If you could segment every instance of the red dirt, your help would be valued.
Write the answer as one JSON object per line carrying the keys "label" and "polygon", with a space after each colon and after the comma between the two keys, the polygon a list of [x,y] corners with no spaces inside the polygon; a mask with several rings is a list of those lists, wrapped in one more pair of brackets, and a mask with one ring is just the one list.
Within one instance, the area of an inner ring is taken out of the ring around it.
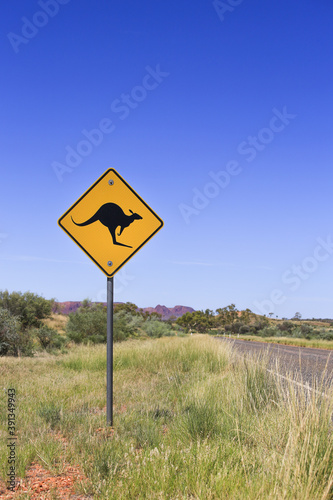
{"label": "red dirt", "polygon": [[[63,461],[63,473],[54,475],[37,462],[33,462],[26,471],[26,475],[24,479],[18,479],[18,483],[14,492],[8,490],[6,483],[0,480],[0,498],[4,500],[26,498],[28,493],[30,500],[53,500],[56,498],[60,500],[86,500],[94,498],[83,494],[76,494],[74,484],[79,481],[85,482],[88,481],[79,466],[72,466]],[[61,442],[65,448],[68,444],[67,439],[59,432],[57,433],[52,433],[52,437]]]}
{"label": "red dirt", "polygon": [[64,464],[65,473],[54,475],[36,462],[33,462],[26,472],[26,477],[20,480],[14,492],[7,489],[5,483],[0,482],[0,498],[5,500],[14,499],[19,499],[23,493],[28,494],[31,500],[50,500],[55,497],[64,500],[74,499],[79,500],[87,499],[92,497],[84,495],[75,495],[74,482],[87,480],[78,467]]}

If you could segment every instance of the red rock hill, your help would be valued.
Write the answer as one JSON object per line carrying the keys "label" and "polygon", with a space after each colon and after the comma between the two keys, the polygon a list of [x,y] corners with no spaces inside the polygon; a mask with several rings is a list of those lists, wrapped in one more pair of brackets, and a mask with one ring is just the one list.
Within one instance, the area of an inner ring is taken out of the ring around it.
{"label": "red rock hill", "polygon": [[[188,312],[194,312],[193,308],[186,306],[177,305],[171,308],[169,308],[163,305],[158,305],[155,307],[151,307],[143,308],[144,311],[148,311],[150,313],[155,312],[162,315],[162,319],[166,320],[173,316],[177,318],[183,315]],[[68,301],[64,302],[56,302],[59,308],[59,312],[63,314],[68,314],[77,310],[81,306],[82,302],[78,301]],[[103,304],[106,305],[106,303]]]}

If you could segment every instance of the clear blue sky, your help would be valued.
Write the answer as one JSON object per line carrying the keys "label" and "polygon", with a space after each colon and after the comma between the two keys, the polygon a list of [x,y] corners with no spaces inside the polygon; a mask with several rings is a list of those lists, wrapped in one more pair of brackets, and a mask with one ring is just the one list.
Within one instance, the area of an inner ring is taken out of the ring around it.
{"label": "clear blue sky", "polygon": [[1,19],[1,152],[0,255],[1,289],[31,291],[60,301],[85,299],[105,300],[106,277],[57,225],[57,220],[107,168],[115,168],[165,222],[165,227],[132,258],[115,279],[115,301],[134,301],[139,307],[176,304],[215,309],[233,303],[238,307],[290,318],[297,310],[304,317],[333,317],[332,275],[333,271],[332,182],[333,138],[333,65],[332,2],[309,0],[269,2],[250,0],[154,2],[142,1],[17,0],[3,4]]}

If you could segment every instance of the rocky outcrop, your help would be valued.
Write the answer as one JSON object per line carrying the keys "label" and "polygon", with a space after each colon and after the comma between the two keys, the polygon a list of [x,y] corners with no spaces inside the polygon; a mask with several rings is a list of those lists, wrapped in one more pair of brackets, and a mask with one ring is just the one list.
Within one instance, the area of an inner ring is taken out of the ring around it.
{"label": "rocky outcrop", "polygon": [[[155,312],[161,315],[163,320],[166,320],[174,316],[174,317],[178,318],[188,312],[194,312],[193,308],[186,306],[177,305],[173,307],[169,308],[163,305],[158,305],[155,307],[151,307],[141,308],[145,311],[147,311],[150,313]],[[81,306],[82,302],[80,301],[67,301],[65,302],[57,302],[55,310],[63,314],[68,314],[77,310]],[[107,303],[102,303],[105,305]]]}

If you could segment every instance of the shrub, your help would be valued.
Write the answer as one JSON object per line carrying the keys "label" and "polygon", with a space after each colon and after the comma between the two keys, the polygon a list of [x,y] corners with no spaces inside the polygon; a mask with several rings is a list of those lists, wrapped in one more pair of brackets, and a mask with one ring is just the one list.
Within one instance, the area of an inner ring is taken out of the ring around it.
{"label": "shrub", "polygon": [[168,336],[172,335],[172,329],[170,325],[161,321],[151,320],[147,320],[144,324],[144,330],[149,337],[159,338],[163,336]]}
{"label": "shrub", "polygon": [[23,293],[17,292],[9,293],[7,290],[0,293],[0,308],[1,312],[0,323],[0,355],[27,356],[32,356],[36,348],[36,341],[42,345],[52,343],[50,337],[53,336],[53,347],[60,346],[60,340],[56,341],[56,332],[42,324],[42,320],[49,317],[52,311],[53,300],[47,300],[37,295],[30,292]]}
{"label": "shrub", "polygon": [[65,338],[58,334],[57,330],[44,325],[39,328],[32,331],[32,335],[37,339],[41,347],[46,350],[59,349],[63,346],[66,340]]}
{"label": "shrub", "polygon": [[15,292],[9,293],[6,289],[4,292],[0,291],[0,307],[7,309],[14,316],[18,316],[20,319],[22,329],[24,329],[41,326],[41,320],[51,316],[53,300],[47,300],[42,297],[30,292],[23,293],[19,292]]}
{"label": "shrub", "polygon": [[281,333],[279,329],[274,326],[267,326],[262,329],[258,331],[258,335],[262,336],[263,337],[268,337],[281,336]]}
{"label": "shrub", "polygon": [[69,319],[66,326],[66,331],[68,338],[76,343],[89,343],[87,342],[99,343],[106,342],[107,328],[107,319],[106,308],[99,304],[86,307],[81,307],[74,313],[69,313]]}
{"label": "shrub", "polygon": [[0,356],[11,355],[18,356],[19,335],[19,331],[21,326],[18,318],[14,316],[6,309],[0,307]]}
{"label": "shrub", "polygon": [[261,318],[261,319],[257,321],[252,325],[251,324],[251,329],[254,333],[255,334],[269,325],[268,319],[266,318]]}
{"label": "shrub", "polygon": [[36,350],[36,344],[34,336],[32,330],[21,330],[23,329],[19,330],[19,338],[17,348],[19,357],[20,356],[33,356]]}
{"label": "shrub", "polygon": [[302,337],[307,338],[305,339],[310,339],[313,335],[314,331],[313,327],[307,324],[301,324],[300,329]]}
{"label": "shrub", "polygon": [[278,326],[279,330],[285,334],[283,335],[290,335],[292,331],[294,328],[294,324],[290,321],[283,321],[283,323],[279,323]]}
{"label": "shrub", "polygon": [[311,337],[311,335],[305,331],[302,330],[302,326],[298,326],[293,330],[292,335],[292,337],[297,338],[301,338],[310,339]]}
{"label": "shrub", "polygon": [[231,332],[234,333],[240,333],[240,329],[244,326],[244,323],[241,321],[236,321],[235,323],[231,324]]}
{"label": "shrub", "polygon": [[318,337],[321,339],[328,341],[333,340],[333,331],[331,330],[322,330],[318,332],[317,333]]}
{"label": "shrub", "polygon": [[[69,315],[69,320],[66,326],[66,331],[68,338],[76,343],[85,343],[89,342],[98,343],[105,343],[107,338],[107,312],[106,307],[100,304],[89,304],[78,309],[78,311]],[[125,340],[138,334],[140,328],[144,321],[142,317],[138,314],[133,314],[121,308],[118,312],[114,313],[113,320],[113,340],[116,342]]]}
{"label": "shrub", "polygon": [[139,329],[142,325],[144,321],[142,316],[136,314],[134,315],[128,312],[122,310],[114,314],[114,328],[113,335],[114,341],[121,341],[125,340],[130,337],[138,335]]}

